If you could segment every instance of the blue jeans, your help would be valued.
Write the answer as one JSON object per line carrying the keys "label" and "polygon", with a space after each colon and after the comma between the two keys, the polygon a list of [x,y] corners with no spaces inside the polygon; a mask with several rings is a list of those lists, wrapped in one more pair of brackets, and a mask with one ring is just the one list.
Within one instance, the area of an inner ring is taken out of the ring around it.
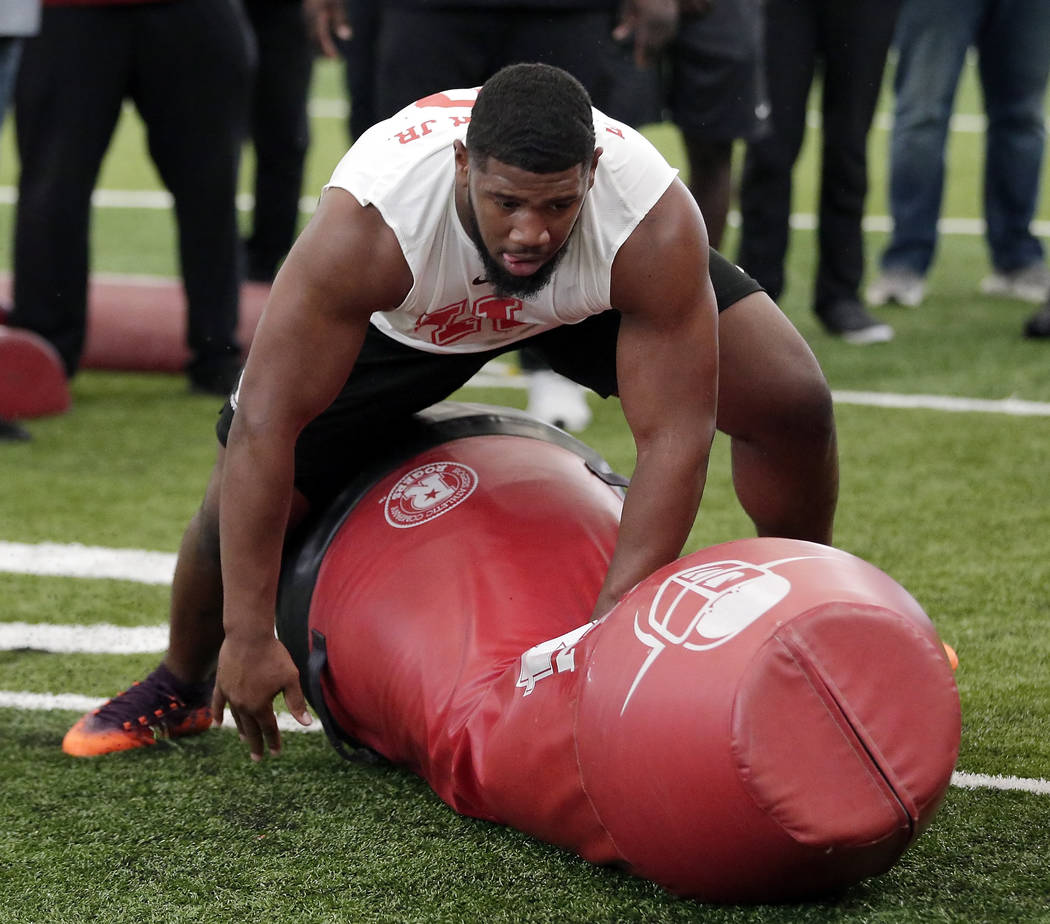
{"label": "blue jeans", "polygon": [[1045,140],[1045,98],[1050,68],[1050,3],[1034,0],[903,0],[894,37],[899,56],[895,78],[896,106],[890,146],[891,160],[889,194],[894,231],[881,260],[883,268],[905,268],[924,276],[933,260],[945,177],[945,147],[954,98],[968,47],[975,46],[988,126],[986,132],[983,203],[987,240],[993,265],[1005,273],[1044,259],[1043,244],[1029,230],[1037,205]]}
{"label": "blue jeans", "polygon": [[12,93],[21,53],[22,41],[21,37],[0,36],[0,127],[2,127],[4,119]]}

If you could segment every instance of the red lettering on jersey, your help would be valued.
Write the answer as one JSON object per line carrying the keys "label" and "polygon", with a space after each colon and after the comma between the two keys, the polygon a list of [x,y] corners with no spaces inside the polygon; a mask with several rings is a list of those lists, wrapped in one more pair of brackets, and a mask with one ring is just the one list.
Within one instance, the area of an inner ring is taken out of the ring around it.
{"label": "red lettering on jersey", "polygon": [[414,329],[418,331],[427,326],[433,326],[437,328],[430,334],[430,341],[436,345],[444,346],[462,339],[480,330],[482,321],[468,310],[468,303],[465,299],[459,302],[424,314],[417,321]]}
{"label": "red lettering on jersey", "polygon": [[612,127],[607,125],[605,129],[607,133],[613,134],[623,139],[624,137],[623,133],[620,129]]}
{"label": "red lettering on jersey", "polygon": [[488,321],[494,331],[505,332],[524,323],[514,319],[514,315],[523,308],[521,300],[490,295],[479,298],[470,306],[467,299],[426,313],[417,319],[414,330],[419,331],[425,327],[435,327],[429,338],[432,343],[441,346],[448,345],[480,331],[484,321]]}
{"label": "red lettering on jersey", "polygon": [[414,103],[415,106],[421,108],[464,108],[471,109],[474,104],[474,99],[462,100],[453,100],[445,92],[439,92],[421,99]]}
{"label": "red lettering on jersey", "polygon": [[430,134],[438,120],[426,120],[419,125],[410,128],[396,134],[397,138],[401,144],[405,144]]}
{"label": "red lettering on jersey", "polygon": [[454,127],[459,127],[463,125],[469,124],[471,120],[471,116],[451,116],[451,122]]}
{"label": "red lettering on jersey", "polygon": [[491,320],[496,331],[505,331],[517,326],[521,326],[522,322],[514,320],[514,315],[521,310],[523,306],[521,300],[490,295],[479,298],[473,305],[474,314]]}

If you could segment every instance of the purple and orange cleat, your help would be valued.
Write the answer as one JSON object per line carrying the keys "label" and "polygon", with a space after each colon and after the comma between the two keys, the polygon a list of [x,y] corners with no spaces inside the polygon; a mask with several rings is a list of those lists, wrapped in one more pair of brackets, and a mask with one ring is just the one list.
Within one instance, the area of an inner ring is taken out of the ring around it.
{"label": "purple and orange cleat", "polygon": [[207,730],[213,721],[210,703],[212,682],[188,684],[181,682],[162,664],[146,678],[79,719],[63,738],[62,749],[66,754],[77,757],[92,757],[152,745],[160,738],[172,738],[198,734]]}

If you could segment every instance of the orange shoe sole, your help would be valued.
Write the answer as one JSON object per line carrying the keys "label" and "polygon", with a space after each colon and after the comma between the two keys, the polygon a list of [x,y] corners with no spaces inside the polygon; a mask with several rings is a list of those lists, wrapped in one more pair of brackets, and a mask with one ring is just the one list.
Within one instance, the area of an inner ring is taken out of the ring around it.
{"label": "orange shoe sole", "polygon": [[212,726],[211,711],[209,707],[202,707],[193,711],[179,724],[170,728],[158,727],[155,734],[154,728],[146,724],[128,729],[121,728],[91,729],[91,721],[96,713],[89,713],[80,718],[65,735],[62,744],[63,753],[76,757],[94,757],[154,745],[158,737],[183,737],[202,733]]}

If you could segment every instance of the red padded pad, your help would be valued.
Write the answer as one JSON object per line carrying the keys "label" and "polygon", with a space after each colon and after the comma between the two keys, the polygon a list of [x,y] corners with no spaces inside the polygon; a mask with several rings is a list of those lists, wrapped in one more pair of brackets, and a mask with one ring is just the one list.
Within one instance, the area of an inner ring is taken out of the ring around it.
{"label": "red padded pad", "polygon": [[[739,685],[733,718],[733,745],[740,771],[754,800],[799,843],[838,847],[861,846],[882,837],[896,825],[907,839],[930,820],[949,780],[942,755],[955,753],[958,745],[954,723],[936,720],[955,711],[958,699],[952,679],[942,667],[943,648],[909,620],[888,609],[859,604],[830,604],[819,606],[782,627],[758,653]],[[798,725],[805,727],[810,737],[800,741],[796,729],[763,703],[790,702],[797,708]]]}
{"label": "red padded pad", "polygon": [[63,366],[57,352],[48,341],[32,332],[0,326],[0,417],[16,420],[61,413],[69,409],[71,398]]}
{"label": "red padded pad", "polygon": [[682,893],[724,901],[779,900],[818,895],[888,869],[929,822],[949,784],[958,751],[960,724],[958,696],[951,670],[932,624],[907,592],[877,568],[841,551],[792,540],[758,539],[733,542],[695,553],[656,573],[625,598],[596,635],[577,712],[576,737],[582,783],[598,815],[632,869]]}
{"label": "red padded pad", "polygon": [[[89,283],[87,322],[84,350],[80,364],[80,368],[122,371],[181,372],[190,358],[186,340],[186,300],[181,280],[157,277],[92,274]],[[246,354],[270,290],[267,284],[247,282],[241,286],[237,336]],[[12,280],[8,274],[0,273],[0,300],[11,297]],[[7,322],[0,309],[0,324]]]}

